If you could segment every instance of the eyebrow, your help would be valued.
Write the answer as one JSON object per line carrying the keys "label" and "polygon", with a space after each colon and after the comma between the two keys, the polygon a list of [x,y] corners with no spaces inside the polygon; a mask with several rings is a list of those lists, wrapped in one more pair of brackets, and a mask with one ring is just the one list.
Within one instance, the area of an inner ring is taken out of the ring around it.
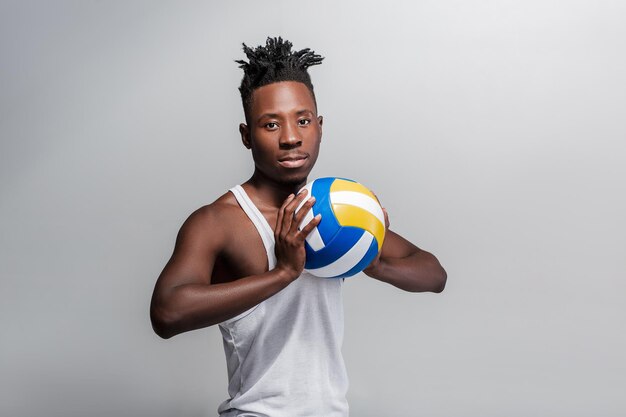
{"label": "eyebrow", "polygon": [[275,113],[266,113],[259,116],[258,120],[260,120],[267,117],[268,118],[279,118],[279,115]]}
{"label": "eyebrow", "polygon": [[[265,113],[260,116],[257,120],[258,121],[262,120],[264,118],[278,118],[282,117],[279,114],[275,113]],[[314,114],[311,110],[307,109],[298,110],[295,114],[298,116],[305,114],[309,114],[313,115]]]}

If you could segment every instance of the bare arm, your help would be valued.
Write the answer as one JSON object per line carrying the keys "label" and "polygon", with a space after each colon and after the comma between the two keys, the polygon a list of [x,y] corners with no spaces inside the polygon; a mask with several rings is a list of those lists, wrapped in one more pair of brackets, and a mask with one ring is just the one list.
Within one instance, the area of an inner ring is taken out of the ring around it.
{"label": "bare arm", "polygon": [[388,229],[389,223],[387,213],[385,209],[386,234],[380,255],[363,271],[369,276],[397,287],[406,291],[415,292],[430,292],[441,293],[445,287],[447,276],[446,272],[434,255],[419,248],[401,236]]}
{"label": "bare arm", "polygon": [[[299,276],[304,266],[304,238],[319,222],[319,218],[312,221],[300,233],[292,224],[298,225],[307,210],[302,210],[294,220],[293,213],[296,206],[304,197],[303,195],[287,200],[280,210],[275,234],[277,261],[276,268],[261,274],[244,277],[228,283],[211,284],[211,274],[215,261],[222,247],[227,231],[217,220],[209,208],[199,210],[192,214],[182,226],[178,236],[173,254],[157,281],[152,298],[150,313],[152,325],[156,333],[163,338],[169,338],[180,333],[213,325],[233,317],[251,308],[283,289]],[[313,201],[305,203],[311,207]]]}

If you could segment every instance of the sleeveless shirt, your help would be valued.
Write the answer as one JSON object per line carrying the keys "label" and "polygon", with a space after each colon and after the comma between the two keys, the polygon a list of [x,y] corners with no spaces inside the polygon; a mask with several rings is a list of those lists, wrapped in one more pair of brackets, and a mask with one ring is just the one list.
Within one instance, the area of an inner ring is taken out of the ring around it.
{"label": "sleeveless shirt", "polygon": [[[341,350],[344,323],[342,297],[343,279],[328,279],[315,277],[305,272],[285,288],[264,301],[239,315],[219,324],[226,357],[228,377],[228,398],[218,408],[221,417],[297,417],[301,416],[348,417],[348,406],[346,398],[348,379]],[[259,233],[267,253],[269,270],[275,268],[274,234],[267,221],[245,192],[238,184],[230,190]]]}

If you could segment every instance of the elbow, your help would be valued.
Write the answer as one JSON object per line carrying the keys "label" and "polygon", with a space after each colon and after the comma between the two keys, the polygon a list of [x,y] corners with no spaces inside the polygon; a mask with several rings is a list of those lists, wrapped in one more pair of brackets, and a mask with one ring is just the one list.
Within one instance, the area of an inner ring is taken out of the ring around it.
{"label": "elbow", "polygon": [[440,268],[440,272],[439,272],[434,286],[432,290],[433,293],[442,293],[445,288],[447,280],[447,274],[445,270],[441,267]]}
{"label": "elbow", "polygon": [[157,335],[163,339],[168,339],[172,337],[178,333],[175,330],[175,325],[176,321],[172,314],[170,314],[166,311],[153,306],[150,310],[150,314],[151,324],[154,331]]}

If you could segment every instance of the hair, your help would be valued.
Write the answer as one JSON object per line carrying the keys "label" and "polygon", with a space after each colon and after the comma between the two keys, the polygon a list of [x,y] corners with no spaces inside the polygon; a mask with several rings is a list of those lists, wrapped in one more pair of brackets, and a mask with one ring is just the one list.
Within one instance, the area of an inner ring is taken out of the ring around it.
{"label": "hair", "polygon": [[316,106],[314,90],[307,70],[309,66],[319,65],[324,58],[308,48],[297,51],[291,51],[292,43],[279,37],[275,38],[268,37],[265,46],[259,46],[253,49],[243,43],[243,50],[249,61],[239,60],[235,61],[244,72],[244,75],[239,88],[246,118],[252,102],[252,94],[254,90],[265,85],[283,81],[296,81],[305,84],[311,93]]}

